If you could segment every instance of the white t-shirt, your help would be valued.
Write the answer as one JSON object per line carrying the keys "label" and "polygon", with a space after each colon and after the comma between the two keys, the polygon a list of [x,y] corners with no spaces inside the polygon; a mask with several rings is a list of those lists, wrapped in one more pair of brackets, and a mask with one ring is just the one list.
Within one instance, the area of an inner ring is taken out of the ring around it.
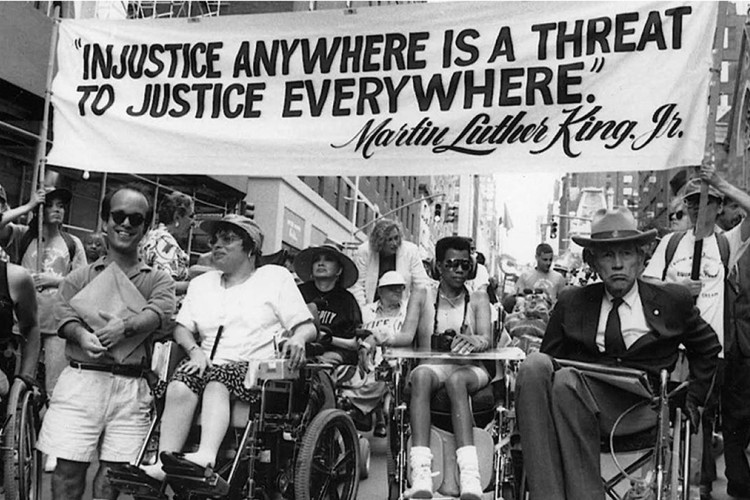
{"label": "white t-shirt", "polygon": [[[722,346],[724,345],[724,284],[725,272],[716,237],[716,235],[703,239],[703,245],[699,278],[702,283],[702,288],[696,303],[704,320],[709,323],[716,333]],[[667,270],[664,282],[674,282],[681,281],[691,276],[695,237],[693,231],[688,231],[679,243]],[[668,242],[675,233],[670,233],[661,240],[642,276],[661,280],[665,265],[666,249]],[[741,239],[741,228],[739,225],[731,230],[724,233],[729,243],[729,258],[730,268],[747,246]],[[719,355],[723,357],[723,352]]]}
{"label": "white t-shirt", "polygon": [[189,330],[200,334],[202,350],[210,357],[219,327],[224,326],[213,362],[220,364],[235,361],[245,361],[251,359],[266,359],[275,357],[274,341],[306,320],[311,320],[312,316],[299,291],[290,272],[281,266],[267,265],[258,269],[243,283],[227,289],[222,286],[221,271],[211,271],[197,277],[191,281],[181,308],[175,320]]}
{"label": "white t-shirt", "polygon": [[387,341],[393,339],[400,330],[405,320],[407,307],[407,301],[403,300],[400,308],[396,314],[391,316],[385,316],[383,312],[380,308],[380,301],[368,304],[362,310],[362,317],[363,323],[362,328],[372,332],[378,345],[382,345]]}

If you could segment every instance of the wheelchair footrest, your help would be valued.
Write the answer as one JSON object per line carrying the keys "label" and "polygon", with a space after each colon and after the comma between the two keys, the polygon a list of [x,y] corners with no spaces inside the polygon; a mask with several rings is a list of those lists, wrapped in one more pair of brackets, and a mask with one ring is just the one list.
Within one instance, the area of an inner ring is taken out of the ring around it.
{"label": "wheelchair footrest", "polygon": [[204,497],[208,498],[219,497],[223,497],[229,493],[229,484],[220,476],[213,471],[209,477],[202,477],[190,476],[167,474],[167,481],[175,492],[190,492],[191,498],[198,497]]}
{"label": "wheelchair footrest", "polygon": [[118,469],[111,469],[108,473],[109,482],[118,490],[131,495],[137,500],[167,500],[168,498],[165,493],[164,483],[150,477],[137,467],[131,465]]}

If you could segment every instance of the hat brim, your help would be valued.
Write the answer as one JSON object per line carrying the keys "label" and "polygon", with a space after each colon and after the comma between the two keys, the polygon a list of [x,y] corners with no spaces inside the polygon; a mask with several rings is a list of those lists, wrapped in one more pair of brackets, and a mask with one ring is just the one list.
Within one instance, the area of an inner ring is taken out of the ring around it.
{"label": "hat brim", "polygon": [[213,235],[217,231],[219,226],[230,226],[241,234],[248,236],[252,241],[253,239],[252,235],[247,232],[243,227],[235,223],[221,219],[211,219],[201,222],[199,227],[203,231],[209,235]]}
{"label": "hat brim", "polygon": [[70,190],[63,188],[55,188],[45,193],[45,199],[50,200],[56,198],[60,199],[64,204],[68,204],[72,198],[72,193]]}
{"label": "hat brim", "polygon": [[342,288],[347,289],[357,282],[359,275],[357,267],[351,259],[341,252],[329,247],[311,247],[302,251],[295,257],[294,262],[295,272],[302,281],[306,282],[312,280],[312,266],[314,257],[322,253],[327,253],[334,256],[341,264],[342,270],[338,283]]}
{"label": "hat brim", "polygon": [[572,240],[577,244],[583,247],[590,247],[611,244],[626,243],[647,244],[654,240],[658,233],[657,229],[650,229],[650,230],[629,235],[607,238],[605,237],[591,238],[579,236],[572,236]]}

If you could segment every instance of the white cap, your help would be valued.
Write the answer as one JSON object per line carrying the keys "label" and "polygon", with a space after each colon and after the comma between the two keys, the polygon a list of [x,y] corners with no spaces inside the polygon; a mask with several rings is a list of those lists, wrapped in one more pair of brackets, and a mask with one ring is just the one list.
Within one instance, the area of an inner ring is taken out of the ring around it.
{"label": "white cap", "polygon": [[381,277],[378,283],[378,287],[388,286],[395,285],[400,285],[405,286],[406,282],[402,275],[396,271],[388,271]]}

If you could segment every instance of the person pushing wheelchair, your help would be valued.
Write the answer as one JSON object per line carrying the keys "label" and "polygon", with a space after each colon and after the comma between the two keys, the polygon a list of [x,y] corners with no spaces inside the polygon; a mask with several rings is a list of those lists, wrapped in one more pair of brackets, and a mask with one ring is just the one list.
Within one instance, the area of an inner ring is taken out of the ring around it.
{"label": "person pushing wheelchair", "polygon": [[[678,346],[682,344],[686,347],[690,371],[686,410],[694,429],[700,418],[698,407],[703,405],[712,385],[720,346],[716,333],[700,316],[689,290],[676,284],[655,285],[641,281],[639,277],[644,268],[645,246],[656,237],[656,230],[644,232],[638,230],[632,213],[626,207],[611,210],[601,209],[592,216],[591,237],[573,236],[573,240],[584,248],[584,258],[601,277],[602,282],[579,288],[571,288],[562,293],[550,316],[540,352],[531,354],[520,367],[516,388],[518,422],[531,500],[601,500],[606,495],[600,476],[600,435],[611,430],[615,420],[641,397],[584,375],[578,368],[560,366],[556,359],[562,359],[643,370],[653,381],[663,369],[673,370],[678,358]],[[643,428],[631,428],[630,433],[648,429],[647,420]]]}

